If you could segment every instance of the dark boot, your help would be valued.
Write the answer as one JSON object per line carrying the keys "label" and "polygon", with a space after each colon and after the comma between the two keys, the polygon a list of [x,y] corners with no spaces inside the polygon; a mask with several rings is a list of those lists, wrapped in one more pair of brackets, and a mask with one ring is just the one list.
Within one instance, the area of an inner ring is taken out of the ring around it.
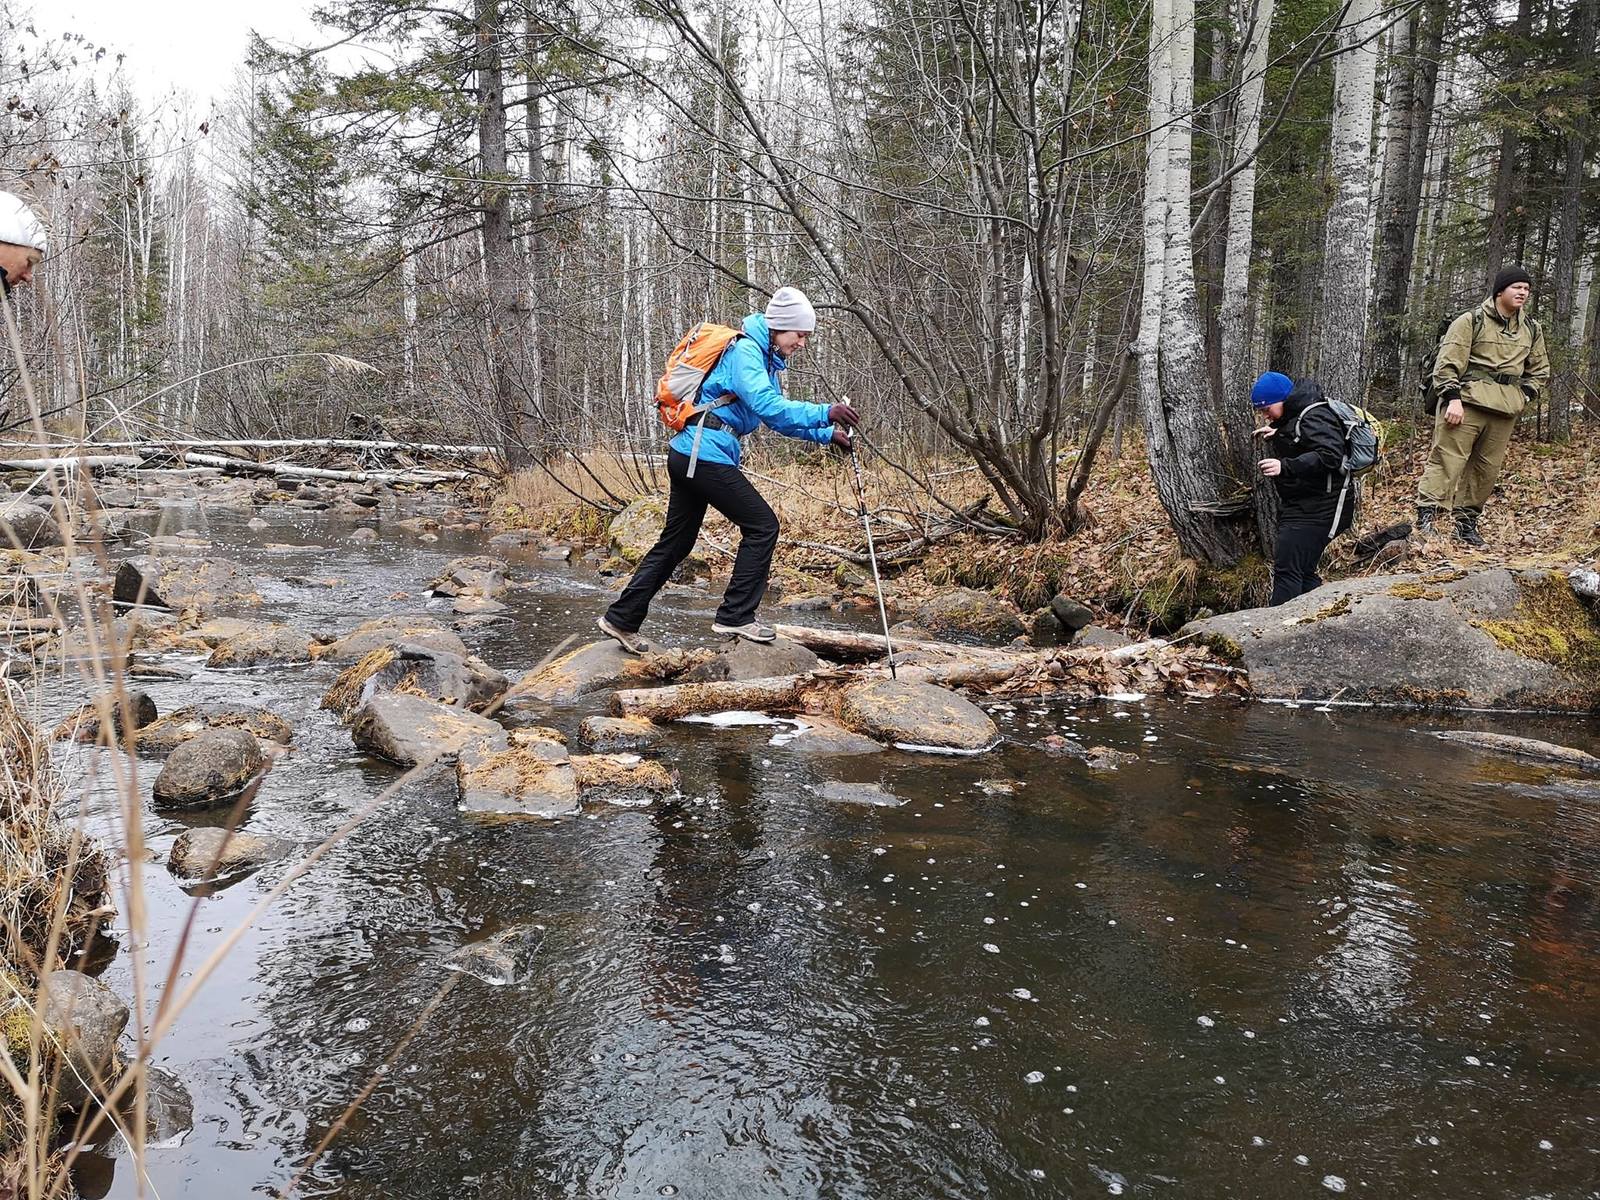
{"label": "dark boot", "polygon": [[1417,516],[1415,526],[1415,533],[1424,536],[1432,534],[1435,530],[1435,525],[1441,511],[1437,506],[1418,504],[1417,509]]}
{"label": "dark boot", "polygon": [[1455,539],[1465,543],[1474,548],[1481,548],[1487,544],[1478,531],[1479,512],[1471,509],[1457,509],[1455,513]]}

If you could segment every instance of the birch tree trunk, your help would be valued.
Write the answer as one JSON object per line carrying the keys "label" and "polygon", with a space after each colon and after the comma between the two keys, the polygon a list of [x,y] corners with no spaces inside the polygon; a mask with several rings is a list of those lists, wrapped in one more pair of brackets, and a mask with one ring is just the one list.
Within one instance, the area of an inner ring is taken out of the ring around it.
{"label": "birch tree trunk", "polygon": [[1153,0],[1149,52],[1150,129],[1144,202],[1144,274],[1140,330],[1136,348],[1140,361],[1140,401],[1153,477],[1184,553],[1212,565],[1232,565],[1255,543],[1247,518],[1252,508],[1246,481],[1231,478],[1211,397],[1199,322],[1191,247],[1190,215],[1194,28],[1194,0]]}
{"label": "birch tree trunk", "polygon": [[1320,306],[1320,333],[1317,358],[1319,378],[1329,395],[1355,404],[1364,401],[1363,365],[1372,238],[1371,211],[1371,155],[1377,56],[1375,43],[1377,0],[1351,0],[1339,36],[1340,54],[1336,61],[1331,150],[1335,197],[1327,218]]}
{"label": "birch tree trunk", "polygon": [[1230,187],[1220,331],[1223,384],[1226,394],[1240,398],[1249,394],[1255,372],[1247,341],[1256,182],[1256,170],[1253,157],[1260,135],[1270,31],[1275,7],[1274,0],[1243,0],[1240,36],[1243,59],[1234,127],[1233,162],[1251,159],[1232,179]]}
{"label": "birch tree trunk", "polygon": [[[1502,128],[1496,171],[1491,218],[1489,224],[1486,271],[1484,282],[1486,287],[1506,262],[1510,213],[1517,181],[1519,140],[1515,128],[1508,122]],[[1513,40],[1519,42],[1527,37],[1531,26],[1532,0],[1518,0],[1517,14],[1512,27]]]}

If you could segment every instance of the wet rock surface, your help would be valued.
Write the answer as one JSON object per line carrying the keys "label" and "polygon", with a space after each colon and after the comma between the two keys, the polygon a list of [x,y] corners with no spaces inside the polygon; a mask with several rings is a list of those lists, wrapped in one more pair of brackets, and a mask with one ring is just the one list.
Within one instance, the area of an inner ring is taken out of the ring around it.
{"label": "wet rock surface", "polygon": [[714,658],[686,672],[682,677],[684,682],[701,682],[727,680],[740,681],[806,673],[818,667],[821,661],[815,653],[806,647],[784,638],[765,644],[754,643],[741,638],[718,650]]}
{"label": "wet rock surface", "polygon": [[579,735],[584,744],[599,753],[642,750],[658,744],[667,733],[661,726],[643,718],[591,716],[581,722]]}
{"label": "wet rock surface", "polygon": [[502,930],[482,940],[463,946],[446,957],[446,969],[461,972],[493,986],[506,986],[521,983],[529,977],[544,941],[544,930],[529,923]]}
{"label": "wet rock surface", "polygon": [[876,783],[862,782],[828,781],[813,789],[822,799],[835,803],[873,807],[898,807],[905,802]]}
{"label": "wet rock surface", "polygon": [[627,654],[611,639],[590,643],[573,650],[513,683],[504,697],[507,709],[530,705],[568,705],[587,694],[609,688],[643,686],[664,681],[680,673],[695,661],[695,657],[681,650],[659,651],[641,656]]}
{"label": "wet rock surface", "polygon": [[604,803],[624,807],[643,807],[676,791],[676,780],[672,772],[660,763],[644,760],[633,754],[592,754],[572,757],[571,762],[582,798],[585,803]]}
{"label": "wet rock surface", "polygon": [[259,740],[287,746],[293,738],[293,729],[282,717],[258,707],[225,701],[213,701],[181,708],[138,730],[134,737],[137,752],[161,756],[170,754],[174,749],[209,729],[238,729],[246,731]]}
{"label": "wet rock surface", "polygon": [[364,622],[320,651],[317,657],[335,662],[352,662],[382,648],[403,642],[407,644],[448,652],[464,659],[470,656],[470,651],[459,635],[435,619],[423,616],[397,615],[375,618]]}
{"label": "wet rock surface", "polygon": [[120,604],[139,604],[176,610],[192,610],[207,613],[226,607],[258,605],[261,599],[252,586],[229,561],[218,559],[171,559],[143,556],[123,561],[119,566],[113,584],[113,601]]}
{"label": "wet rock surface", "polygon": [[238,633],[217,645],[207,660],[207,665],[213,667],[231,666],[244,667],[274,664],[308,662],[312,657],[313,637],[305,631],[286,624],[264,623]]}
{"label": "wet rock surface", "polygon": [[1028,633],[1021,618],[1012,607],[988,593],[964,588],[954,588],[941,593],[918,608],[914,615],[915,626],[925,631],[935,639],[970,644],[1003,645]]}
{"label": "wet rock surface", "polygon": [[504,694],[509,683],[504,675],[474,656],[464,656],[411,643],[400,643],[376,650],[340,674],[321,703],[346,719],[374,695],[387,692],[407,693],[478,712],[489,708]]}
{"label": "wet rock surface", "polygon": [[1536,739],[1487,732],[1467,731],[1433,731],[1433,737],[1459,744],[1481,752],[1565,766],[1589,772],[1600,770],[1600,758],[1581,750]]}
{"label": "wet rock surface", "polygon": [[578,812],[580,799],[577,777],[564,746],[551,740],[518,738],[515,744],[501,745],[480,742],[463,748],[456,762],[459,810],[469,813],[554,818]]}
{"label": "wet rock surface", "polygon": [[242,729],[208,728],[176,747],[168,756],[153,785],[152,800],[157,809],[188,809],[213,807],[232,802],[262,771],[267,763],[260,744],[252,734]]}
{"label": "wet rock surface", "polygon": [[231,834],[223,828],[205,827],[186,831],[177,838],[169,853],[168,869],[185,882],[195,883],[237,876],[285,858],[294,850],[294,843],[281,837],[237,831]]}
{"label": "wet rock surface", "polygon": [[807,754],[826,755],[849,755],[878,753],[885,749],[882,743],[827,718],[807,714],[800,718],[802,726],[791,733],[779,735],[773,740],[791,750]]}
{"label": "wet rock surface", "polygon": [[463,709],[418,696],[401,693],[380,693],[367,700],[356,712],[351,723],[351,737],[357,747],[401,766],[412,766],[424,761],[449,761],[474,742],[485,741],[503,747],[506,743],[506,731],[493,721]]}
{"label": "wet rock surface", "polygon": [[505,593],[508,586],[503,562],[487,556],[470,556],[452,561],[428,586],[435,595],[450,597],[470,596],[492,598]]}
{"label": "wet rock surface", "polygon": [[889,743],[943,749],[976,751],[991,748],[1000,738],[994,722],[975,705],[955,693],[928,683],[886,680],[875,680],[847,686],[841,695],[839,717],[846,726],[869,737]]}
{"label": "wet rock surface", "polygon": [[115,1075],[117,1041],[129,1021],[129,1009],[108,986],[76,970],[56,970],[45,977],[40,986],[39,1011],[41,1024],[65,1058],[65,1068],[60,1072],[59,1099],[64,1108],[75,1111],[82,1108],[93,1094],[104,1094]]}
{"label": "wet rock surface", "polygon": [[112,728],[119,738],[126,736],[128,730],[138,730],[156,721],[158,716],[156,703],[144,690],[133,689],[121,694],[113,692],[85,704],[78,711],[61,722],[53,732],[53,738],[59,740],[69,738],[81,743],[91,743],[99,740],[102,726],[101,712],[109,712]]}

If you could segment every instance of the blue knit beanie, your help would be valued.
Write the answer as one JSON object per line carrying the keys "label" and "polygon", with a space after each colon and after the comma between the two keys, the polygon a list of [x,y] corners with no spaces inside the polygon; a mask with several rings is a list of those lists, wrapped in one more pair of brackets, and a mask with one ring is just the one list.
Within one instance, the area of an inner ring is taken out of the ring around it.
{"label": "blue knit beanie", "polygon": [[1287,375],[1276,372],[1269,371],[1262,373],[1252,388],[1251,396],[1252,407],[1263,408],[1286,399],[1294,387],[1293,382]]}

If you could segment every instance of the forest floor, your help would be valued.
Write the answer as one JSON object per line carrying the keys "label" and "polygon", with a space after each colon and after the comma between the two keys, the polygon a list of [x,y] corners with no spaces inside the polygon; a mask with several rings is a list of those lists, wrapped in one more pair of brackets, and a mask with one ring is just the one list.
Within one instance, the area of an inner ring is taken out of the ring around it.
{"label": "forest floor", "polygon": [[[1131,443],[1119,459],[1103,454],[1085,494],[1086,525],[1069,538],[1032,545],[999,535],[957,532],[937,536],[914,561],[885,570],[886,590],[903,613],[938,589],[961,585],[991,591],[1029,613],[1063,592],[1096,609],[1101,623],[1116,628],[1168,630],[1202,608],[1224,611],[1263,603],[1271,584],[1268,563],[1253,559],[1230,571],[1209,571],[1180,554],[1138,443]],[[1525,432],[1514,444],[1499,486],[1480,523],[1488,547],[1476,552],[1444,535],[1412,540],[1404,558],[1377,566],[1356,565],[1351,534],[1337,539],[1324,560],[1324,578],[1462,566],[1560,567],[1594,560],[1600,547],[1600,432],[1585,425],[1566,446],[1539,443]],[[783,444],[755,446],[744,467],[784,523],[773,580],[785,595],[833,591],[864,598],[871,595],[870,576],[827,547],[864,555],[865,545],[849,461],[837,455],[790,456]],[[594,481],[562,487],[540,470],[514,476],[493,505],[491,521],[499,528],[530,527],[586,546],[602,546],[612,512],[581,501],[571,493],[601,498]],[[869,459],[867,488],[880,558],[886,558],[947,511],[910,475]],[[1415,518],[1414,491],[1428,448],[1426,436],[1412,435],[1390,445],[1379,468],[1366,477],[1354,536]],[[989,491],[974,468],[924,463],[915,469],[946,505],[964,509]],[[703,534],[713,575],[727,573],[738,532],[713,513]],[[616,497],[651,495],[650,479],[626,479],[620,464],[595,461],[588,465]],[[664,469],[654,492],[665,495]]]}

